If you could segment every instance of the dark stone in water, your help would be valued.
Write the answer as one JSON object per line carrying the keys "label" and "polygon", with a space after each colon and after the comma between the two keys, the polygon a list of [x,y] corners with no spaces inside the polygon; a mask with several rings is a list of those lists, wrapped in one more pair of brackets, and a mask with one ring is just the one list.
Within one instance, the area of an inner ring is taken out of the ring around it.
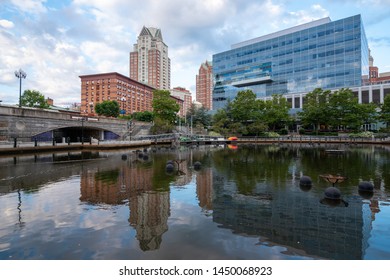
{"label": "dark stone in water", "polygon": [[201,168],[201,163],[197,161],[197,162],[194,163],[194,169],[196,170],[200,170]]}
{"label": "dark stone in water", "polygon": [[334,187],[327,187],[329,188],[325,189],[324,194],[325,194],[325,198],[329,199],[340,200],[341,198],[341,194],[340,190]]}
{"label": "dark stone in water", "polygon": [[367,181],[363,181],[359,183],[358,187],[359,191],[369,192],[373,192],[374,191],[374,187],[372,183]]}
{"label": "dark stone in water", "polygon": [[171,173],[174,171],[174,165],[171,163],[167,163],[166,166],[166,172]]}
{"label": "dark stone in water", "polygon": [[312,179],[308,176],[302,176],[300,179],[300,185],[303,186],[311,186],[312,184]]}

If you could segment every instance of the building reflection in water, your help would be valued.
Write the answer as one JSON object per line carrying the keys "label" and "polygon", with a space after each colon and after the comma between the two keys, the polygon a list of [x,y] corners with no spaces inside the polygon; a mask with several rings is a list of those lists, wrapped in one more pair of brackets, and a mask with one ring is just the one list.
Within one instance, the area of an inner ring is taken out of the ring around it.
{"label": "building reflection in water", "polygon": [[93,204],[98,204],[102,203],[106,204],[115,205],[129,203],[130,215],[128,222],[136,231],[136,236],[143,251],[159,249],[162,240],[162,236],[168,229],[168,218],[170,214],[170,196],[168,190],[156,190],[153,186],[153,174],[158,171],[151,166],[146,167],[142,165],[142,160],[135,159],[134,156],[127,161],[123,161],[120,165],[105,161],[92,167],[90,166],[81,173],[81,201]]}
{"label": "building reflection in water", "polygon": [[[323,191],[314,191],[306,192],[298,191],[298,183],[295,188],[286,183],[295,175],[287,170],[297,170],[297,163],[301,170],[308,170],[311,165],[305,166],[305,158],[298,158],[283,151],[283,161],[270,162],[268,159],[275,155],[275,150],[270,153],[264,152],[254,156],[242,150],[241,155],[252,164],[246,165],[239,161],[242,166],[235,166],[222,160],[220,166],[215,169],[213,176],[213,221],[226,228],[230,229],[236,234],[255,236],[260,236],[260,241],[258,245],[273,246],[283,246],[287,248],[286,254],[306,254],[317,258],[336,259],[362,259],[368,246],[368,241],[375,215],[379,211],[378,198],[373,197],[368,200],[357,195],[356,184],[352,183],[349,188],[345,187],[343,191],[349,193],[349,207],[331,207],[318,203]],[[244,183],[252,179],[242,180],[243,169],[251,169],[257,178],[250,188]],[[287,171],[280,172],[278,176],[270,176],[274,171],[283,169]],[[351,178],[358,182],[360,172]],[[354,157],[351,161],[358,161]],[[218,157],[214,155],[217,161]]]}
{"label": "building reflection in water", "polygon": [[[165,156],[151,156],[149,165],[133,156],[119,164],[106,161],[82,171],[81,182],[81,200],[91,203],[123,204],[129,203],[130,214],[128,222],[135,229],[141,250],[146,251],[159,249],[163,238],[163,234],[168,231],[168,219],[170,215],[170,186],[181,187],[189,183],[195,173],[196,179],[196,190],[199,206],[206,215],[211,216],[214,222],[225,228],[231,229],[234,234],[259,237],[259,246],[282,246],[286,248],[286,254],[305,254],[316,258],[337,259],[362,259],[367,248],[373,221],[379,210],[378,200],[383,200],[375,196],[369,199],[362,199],[357,193],[356,188],[359,176],[364,171],[358,169],[350,171],[349,190],[346,183],[343,190],[348,196],[349,207],[332,207],[319,203],[322,193],[319,185],[306,192],[299,189],[297,170],[314,178],[322,173],[317,170],[313,160],[320,161],[329,170],[334,162],[318,151],[302,150],[285,149],[278,147],[241,150],[233,154],[227,150],[215,151],[208,158],[199,151],[197,155],[189,151],[180,154],[179,158],[173,155]],[[166,160],[179,159],[180,176],[176,175],[168,176],[165,172]],[[358,157],[351,153],[346,157],[337,159],[345,161],[345,165],[339,163],[338,168],[360,162]],[[191,164],[196,160],[202,162],[201,170],[194,172]],[[326,183],[318,180],[317,185]],[[383,188],[383,179],[379,188]],[[365,164],[361,166],[372,166]]]}
{"label": "building reflection in water", "polygon": [[133,226],[136,231],[136,237],[139,241],[140,247],[143,251],[154,250],[158,249],[162,241],[162,236],[168,229],[168,219],[170,212],[170,199],[169,192],[158,192],[154,191],[150,192],[145,191],[130,197],[130,216],[129,221],[131,226]]}
{"label": "building reflection in water", "polygon": [[199,206],[207,213],[208,213],[212,210],[213,204],[212,199],[213,201],[213,173],[211,168],[206,168],[198,172],[196,176],[196,191],[199,202]]}

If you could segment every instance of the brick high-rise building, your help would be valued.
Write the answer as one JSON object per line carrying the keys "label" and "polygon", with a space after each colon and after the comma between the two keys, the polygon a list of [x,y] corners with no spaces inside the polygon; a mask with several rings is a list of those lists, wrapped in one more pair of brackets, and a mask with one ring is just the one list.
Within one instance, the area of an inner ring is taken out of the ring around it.
{"label": "brick high-rise building", "polygon": [[153,92],[154,88],[131,79],[125,76],[115,72],[107,73],[85,75],[79,76],[81,79],[81,115],[95,115],[94,109],[96,104],[100,103],[107,100],[115,100],[119,103],[122,114],[131,114],[135,112],[152,111]]}
{"label": "brick high-rise building", "polygon": [[[170,90],[170,92],[171,96],[175,98],[183,101],[182,106],[180,106],[180,110],[177,114],[181,117],[185,117],[187,113],[187,111],[191,108],[192,100],[192,95],[190,91],[182,87],[176,87]],[[178,102],[179,105],[182,105],[180,104],[182,103]]]}
{"label": "brick high-rise building", "polygon": [[133,51],[130,54],[130,78],[149,85],[157,89],[170,89],[170,59],[168,56],[168,46],[163,41],[161,30],[156,28],[148,27],[150,28],[143,27],[138,37],[137,42],[133,47]]}
{"label": "brick high-rise building", "polygon": [[212,98],[213,86],[213,82],[212,63],[208,61],[204,62],[206,63],[202,63],[199,69],[199,73],[196,77],[196,100],[201,103],[204,107],[210,110],[212,109]]}

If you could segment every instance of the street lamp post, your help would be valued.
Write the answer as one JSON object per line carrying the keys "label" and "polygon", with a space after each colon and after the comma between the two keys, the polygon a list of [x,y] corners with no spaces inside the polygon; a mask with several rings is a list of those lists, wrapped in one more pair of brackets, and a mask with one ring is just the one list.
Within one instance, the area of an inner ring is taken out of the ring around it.
{"label": "street lamp post", "polygon": [[190,122],[191,128],[191,136],[192,138],[193,130],[193,115],[191,115],[191,124]]}
{"label": "street lamp post", "polygon": [[122,110],[121,111],[123,117],[126,112],[125,107],[126,98],[124,97],[121,98],[122,104]]}
{"label": "street lamp post", "polygon": [[22,69],[17,70],[19,71],[15,71],[15,75],[18,79],[19,78],[20,83],[19,92],[19,107],[21,107],[21,93],[22,79],[26,78],[27,75],[26,74]]}
{"label": "street lamp post", "polygon": [[81,138],[81,144],[84,145],[84,123],[87,119],[86,117],[82,117],[81,120],[82,125]]}

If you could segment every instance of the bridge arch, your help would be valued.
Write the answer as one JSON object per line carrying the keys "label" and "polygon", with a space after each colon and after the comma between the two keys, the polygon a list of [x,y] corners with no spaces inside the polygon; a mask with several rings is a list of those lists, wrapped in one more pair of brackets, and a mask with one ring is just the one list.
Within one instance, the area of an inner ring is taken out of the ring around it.
{"label": "bridge arch", "polygon": [[71,126],[62,126],[48,130],[44,131],[40,131],[35,134],[31,136],[31,140],[44,141],[51,141],[54,139],[55,143],[72,142],[81,142],[81,140],[86,141],[90,141],[91,139],[104,140],[115,140],[120,138],[120,135],[112,131],[103,129],[99,127],[93,126],[83,126],[73,125]]}
{"label": "bridge arch", "polygon": [[106,140],[121,139],[128,135],[130,128],[127,120],[101,117],[89,117],[83,116],[74,112],[60,112],[55,110],[51,110],[10,106],[0,106],[0,140],[9,140],[13,138],[17,138],[21,141],[30,141],[36,139],[42,141],[50,141],[54,138],[56,142],[62,142],[69,137],[71,141],[76,141],[83,136],[86,139],[94,138],[100,140]]}

